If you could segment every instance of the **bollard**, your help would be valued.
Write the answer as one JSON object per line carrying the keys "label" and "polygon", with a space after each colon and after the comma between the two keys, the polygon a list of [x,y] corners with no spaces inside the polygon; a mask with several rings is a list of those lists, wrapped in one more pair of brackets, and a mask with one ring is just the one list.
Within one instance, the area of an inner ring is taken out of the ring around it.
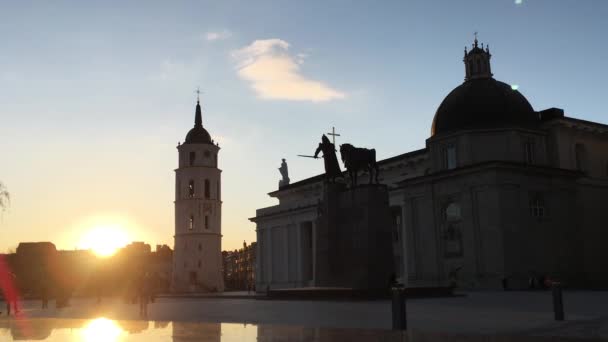
{"label": "bollard", "polygon": [[552,285],[552,292],[553,302],[554,316],[556,321],[563,321],[564,319],[564,313],[563,300],[561,283],[557,282],[553,282]]}
{"label": "bollard", "polygon": [[392,326],[393,330],[406,330],[407,328],[405,294],[405,289],[401,287],[393,287],[391,293],[392,291]]}

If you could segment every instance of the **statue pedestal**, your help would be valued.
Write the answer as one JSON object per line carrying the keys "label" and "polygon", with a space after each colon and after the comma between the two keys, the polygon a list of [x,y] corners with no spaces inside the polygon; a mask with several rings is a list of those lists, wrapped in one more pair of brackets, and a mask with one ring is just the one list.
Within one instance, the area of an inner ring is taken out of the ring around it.
{"label": "statue pedestal", "polygon": [[323,202],[319,205],[321,213],[317,222],[315,282],[316,286],[327,287],[343,287],[358,290],[379,290],[388,289],[390,277],[394,272],[390,212],[387,187],[383,185],[363,185],[347,190],[343,184],[331,184],[326,184]]}

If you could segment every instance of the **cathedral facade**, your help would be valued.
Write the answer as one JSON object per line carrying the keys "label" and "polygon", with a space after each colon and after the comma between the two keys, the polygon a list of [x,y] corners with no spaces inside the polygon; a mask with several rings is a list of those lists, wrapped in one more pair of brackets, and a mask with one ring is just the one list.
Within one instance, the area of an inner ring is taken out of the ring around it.
{"label": "cathedral facade", "polygon": [[[558,279],[573,287],[608,287],[608,250],[603,245],[608,239],[608,208],[605,201],[608,196],[608,125],[565,116],[563,109],[553,108],[536,111],[518,90],[493,78],[489,48],[480,47],[476,39],[471,48],[464,53],[465,80],[442,100],[435,114],[426,147],[380,161],[380,182],[389,186],[395,272],[400,282],[411,287],[423,287],[455,285],[468,288],[528,287],[530,279]],[[315,250],[327,242],[315,232],[325,186],[323,174],[287,185],[268,194],[279,201],[278,205],[257,210],[252,221],[256,223],[258,253],[256,282],[258,289],[314,287],[318,266]]]}
{"label": "cathedral facade", "polygon": [[220,149],[218,144],[214,142],[202,123],[202,113],[199,101],[197,101],[195,113],[195,126],[188,132],[184,143],[177,146],[179,162],[176,170],[175,197],[175,219],[174,254],[171,286],[172,292],[215,292],[224,290],[222,271],[221,238],[221,171],[218,167],[218,154]]}

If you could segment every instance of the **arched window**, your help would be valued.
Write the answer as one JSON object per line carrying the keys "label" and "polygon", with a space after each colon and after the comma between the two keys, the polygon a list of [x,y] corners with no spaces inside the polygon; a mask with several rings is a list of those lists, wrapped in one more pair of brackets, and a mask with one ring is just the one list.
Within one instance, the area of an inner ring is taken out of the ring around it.
{"label": "arched window", "polygon": [[198,268],[201,268],[202,264],[201,260],[199,260],[198,263]]}
{"label": "arched window", "polygon": [[216,186],[217,187],[216,198],[219,200],[221,198],[220,187],[220,183],[221,182],[217,181]]}
{"label": "arched window", "polygon": [[195,185],[194,180],[190,180],[189,182],[188,189],[188,195],[190,198],[194,197],[195,193]]}
{"label": "arched window", "polygon": [[193,230],[194,228],[194,217],[191,215],[189,219],[189,230]]}
{"label": "arched window", "polygon": [[189,153],[189,165],[192,166],[194,165],[196,157],[196,153],[193,151]]}
{"label": "arched window", "polygon": [[207,179],[205,179],[204,184],[204,194],[206,199],[209,199],[210,197],[210,181]]}
{"label": "arched window", "polygon": [[207,215],[206,214],[204,220],[205,220],[204,224],[205,222],[205,229],[209,229],[209,216]]}
{"label": "arched window", "polygon": [[203,244],[199,243],[198,248],[199,251],[202,251],[202,245]]}

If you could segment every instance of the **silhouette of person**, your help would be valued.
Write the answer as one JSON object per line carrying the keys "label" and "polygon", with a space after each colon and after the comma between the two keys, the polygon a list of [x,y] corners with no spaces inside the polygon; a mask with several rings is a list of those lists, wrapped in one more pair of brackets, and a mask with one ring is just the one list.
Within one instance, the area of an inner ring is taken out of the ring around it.
{"label": "silhouette of person", "polygon": [[[11,307],[15,315],[19,313],[19,310],[17,304],[18,297],[17,288],[17,279],[15,274],[9,271],[4,270],[0,269],[0,287],[3,293],[4,299],[6,301],[7,315],[11,315]],[[4,265],[0,265],[0,268],[4,268]]]}
{"label": "silhouette of person", "polygon": [[41,291],[40,296],[41,294],[42,309],[47,309],[48,307],[49,294],[48,287],[48,283],[43,281],[41,285]]}
{"label": "silhouette of person", "polygon": [[339,166],[336,154],[335,146],[329,140],[326,135],[322,135],[322,140],[315,152],[314,157],[318,159],[319,152],[323,152],[326,179],[334,181],[336,177],[340,177],[342,173]]}
{"label": "silhouette of person", "polygon": [[152,290],[152,278],[148,272],[145,272],[140,278],[138,283],[139,303],[140,312],[140,316],[147,317],[148,311],[148,305],[150,301]]}

